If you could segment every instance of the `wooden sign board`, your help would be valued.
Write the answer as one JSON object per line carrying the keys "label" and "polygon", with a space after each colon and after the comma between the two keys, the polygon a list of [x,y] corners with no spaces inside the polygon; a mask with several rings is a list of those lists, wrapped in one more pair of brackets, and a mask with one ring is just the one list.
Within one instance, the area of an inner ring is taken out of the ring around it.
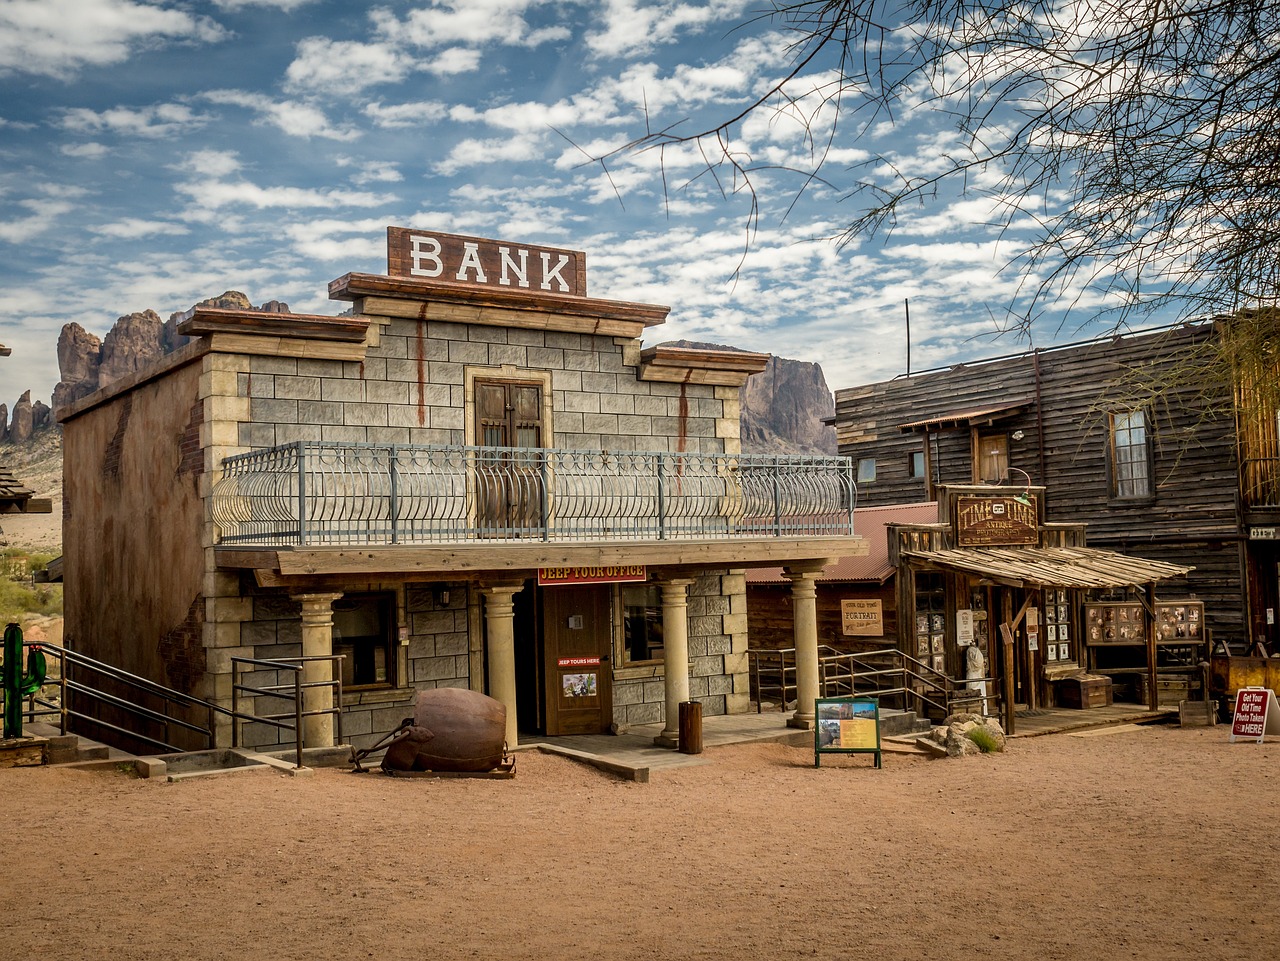
{"label": "wooden sign board", "polygon": [[585,252],[399,227],[388,227],[388,275],[395,277],[421,278],[459,286],[502,289],[518,292],[579,296],[586,296]]}
{"label": "wooden sign board", "polygon": [[626,566],[580,567],[539,568],[537,582],[539,586],[612,583],[644,582],[647,578],[647,567],[643,565]]}
{"label": "wooden sign board", "polygon": [[853,598],[855,599],[841,599],[841,610],[842,632],[843,636],[883,636],[883,624],[882,603],[880,599]]}
{"label": "wooden sign board", "polygon": [[1039,542],[1039,516],[1035,496],[1026,495],[1022,498],[1011,496],[990,497],[966,496],[957,498],[955,520],[957,542],[958,546],[1036,546]]}
{"label": "wooden sign board", "polygon": [[815,699],[815,767],[820,767],[821,755],[836,753],[842,754],[873,753],[876,769],[882,766],[881,742],[877,699],[873,697],[854,696],[848,697]]}
{"label": "wooden sign board", "polygon": [[1247,687],[1237,691],[1235,706],[1233,713],[1230,742],[1234,743],[1238,737],[1262,743],[1266,734],[1280,735],[1280,707],[1272,690],[1262,687]]}

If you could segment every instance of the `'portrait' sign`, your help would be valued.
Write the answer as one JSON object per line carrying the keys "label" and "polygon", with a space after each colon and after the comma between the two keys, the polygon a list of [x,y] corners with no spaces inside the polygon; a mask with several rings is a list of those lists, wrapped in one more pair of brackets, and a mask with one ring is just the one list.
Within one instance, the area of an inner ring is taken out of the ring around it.
{"label": "'portrait' sign", "polygon": [[961,497],[957,499],[955,521],[958,546],[1006,546],[1013,545],[1034,546],[1038,544],[1038,512],[1034,495],[1024,495],[1021,499],[1017,497]]}
{"label": "'portrait' sign", "polygon": [[881,636],[883,632],[882,602],[879,598],[871,599],[861,598],[847,599],[841,599],[842,631],[843,636]]}
{"label": "'portrait' sign", "polygon": [[585,254],[579,251],[397,227],[388,227],[388,275],[395,277],[420,278],[462,286],[496,288],[520,292],[586,296]]}

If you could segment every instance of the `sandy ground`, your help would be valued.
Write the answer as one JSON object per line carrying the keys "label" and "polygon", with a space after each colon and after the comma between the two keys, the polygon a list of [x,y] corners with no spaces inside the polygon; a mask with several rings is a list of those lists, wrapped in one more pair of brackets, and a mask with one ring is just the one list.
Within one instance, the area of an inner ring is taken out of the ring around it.
{"label": "sandy ground", "polygon": [[7,856],[0,860],[0,958],[222,959],[613,958],[1153,959],[1273,957],[1280,938],[1280,841],[1271,823],[1280,777],[1280,744],[1228,744],[1228,729],[1161,727],[1093,737],[1060,735],[1013,741],[1007,755],[945,761],[892,753],[877,772],[867,758],[830,757],[815,771],[811,749],[770,744],[709,749],[705,766],[659,772],[649,784],[628,783],[561,758],[521,751],[512,781],[412,780],[324,769],[309,777],[247,772],[173,783],[49,768],[0,770]]}

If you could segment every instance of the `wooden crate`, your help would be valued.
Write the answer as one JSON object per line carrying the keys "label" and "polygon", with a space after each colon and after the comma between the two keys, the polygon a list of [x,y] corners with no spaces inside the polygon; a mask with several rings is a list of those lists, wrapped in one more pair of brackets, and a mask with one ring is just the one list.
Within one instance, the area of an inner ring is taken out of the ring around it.
{"label": "wooden crate", "polygon": [[1106,706],[1113,703],[1112,682],[1110,678],[1096,675],[1081,674],[1065,678],[1055,683],[1057,704],[1061,707],[1083,709]]}

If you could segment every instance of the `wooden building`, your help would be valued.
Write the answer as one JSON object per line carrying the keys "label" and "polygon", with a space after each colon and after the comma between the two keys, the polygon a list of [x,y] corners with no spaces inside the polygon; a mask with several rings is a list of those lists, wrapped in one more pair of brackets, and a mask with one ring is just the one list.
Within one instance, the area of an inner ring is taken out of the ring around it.
{"label": "wooden building", "polygon": [[[1003,356],[837,391],[835,420],[841,452],[856,461],[860,506],[935,499],[942,485],[994,485],[1043,488],[1044,510],[1056,522],[1087,526],[1088,545],[1192,568],[1164,586],[1164,594],[1203,603],[1207,630],[1239,652],[1259,638],[1277,650],[1277,531],[1280,527],[1280,460],[1277,456],[1275,394],[1257,405],[1233,404],[1233,385],[1190,377],[1196,357],[1230,326],[1202,322]],[[1256,359],[1257,369],[1238,378],[1237,392],[1280,380],[1274,356]]]}
{"label": "wooden building", "polygon": [[[759,565],[787,568],[804,695],[790,724],[811,727],[818,655],[813,578],[830,560],[863,550],[854,530],[851,468],[843,458],[745,456],[740,450],[738,389],[768,356],[736,351],[640,347],[643,332],[664,322],[668,307],[590,298],[582,252],[389,227],[387,275],[345,274],[330,285],[330,297],[352,304],[348,317],[197,308],[178,329],[193,340],[155,366],[57,412],[64,428],[64,560],[67,644],[94,658],[228,710],[240,685],[285,683],[299,671],[307,684],[305,741],[311,747],[341,739],[362,747],[396,727],[423,688],[450,686],[484,691],[506,704],[508,735],[590,733],[662,721],[659,743],[675,745],[679,703],[696,699],[706,714],[738,713],[748,708],[745,569]],[[264,747],[293,737],[261,722],[245,727],[245,738]],[[228,744],[233,721],[221,714],[215,740]],[[272,697],[246,695],[258,717]]]}

